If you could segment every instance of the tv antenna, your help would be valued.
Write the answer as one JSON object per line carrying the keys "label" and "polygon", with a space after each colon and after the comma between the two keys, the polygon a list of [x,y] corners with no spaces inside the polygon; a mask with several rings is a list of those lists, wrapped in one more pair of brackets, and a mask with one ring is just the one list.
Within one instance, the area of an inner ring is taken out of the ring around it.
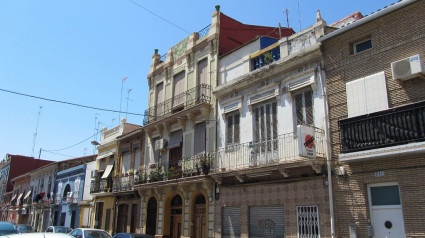
{"label": "tv antenna", "polygon": [[126,100],[127,98],[126,112],[126,117],[127,119],[128,107],[128,102],[131,101],[130,98],[130,93],[132,90],[133,89],[128,89],[127,94],[128,92],[127,96]]}
{"label": "tv antenna", "polygon": [[35,150],[36,138],[38,133],[39,117],[40,119],[41,110],[43,106],[40,106],[39,109],[37,119],[36,129],[34,134],[33,137],[34,135],[33,140],[33,145],[32,150],[31,157],[34,157],[34,148]]}
{"label": "tv antenna", "polygon": [[290,9],[289,8],[285,8],[284,10],[283,8],[283,14],[286,16],[287,28],[289,28],[289,17]]}
{"label": "tv antenna", "polygon": [[121,111],[122,99],[123,86],[124,82],[128,77],[124,77],[122,80],[121,94],[120,99],[120,106],[119,115],[118,119],[120,120],[121,119],[120,116]]}

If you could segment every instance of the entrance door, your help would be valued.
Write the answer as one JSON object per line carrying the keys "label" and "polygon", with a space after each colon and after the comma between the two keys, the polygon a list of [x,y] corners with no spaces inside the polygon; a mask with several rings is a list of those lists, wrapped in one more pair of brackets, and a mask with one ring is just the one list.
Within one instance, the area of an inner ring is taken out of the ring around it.
{"label": "entrance door", "polygon": [[127,232],[127,228],[126,230],[127,225],[128,207],[128,205],[126,204],[120,204],[118,207],[117,225],[117,233],[120,233]]}
{"label": "entrance door", "polygon": [[371,221],[373,227],[374,237],[379,238],[383,237],[388,238],[396,238],[405,237],[404,222],[398,184],[396,183],[384,183],[380,184],[372,184],[368,186]]}
{"label": "entrance door", "polygon": [[177,195],[172,199],[171,204],[171,217],[170,236],[172,238],[180,238],[182,234],[182,198],[178,195]]}
{"label": "entrance door", "polygon": [[157,210],[157,202],[155,198],[150,198],[148,204],[147,209],[146,228],[146,234],[148,234],[154,236],[156,233],[156,228]]}
{"label": "entrance door", "polygon": [[205,236],[206,228],[206,203],[205,198],[203,195],[199,195],[196,200],[195,202],[194,209],[194,224],[193,237],[198,238],[203,238],[207,236]]}
{"label": "entrance door", "polygon": [[95,228],[100,229],[102,228],[103,210],[103,202],[98,202],[96,207],[95,220]]}

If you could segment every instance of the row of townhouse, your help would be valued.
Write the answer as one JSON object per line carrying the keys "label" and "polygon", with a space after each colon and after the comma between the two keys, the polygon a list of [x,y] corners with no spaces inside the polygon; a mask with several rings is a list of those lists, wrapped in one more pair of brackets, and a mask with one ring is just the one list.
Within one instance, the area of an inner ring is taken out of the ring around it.
{"label": "row of townhouse", "polygon": [[[118,127],[103,131],[103,140],[99,144],[98,163],[91,189],[95,206],[88,215],[93,221],[92,226],[114,232],[136,232],[165,237],[403,237],[425,236],[422,214],[424,182],[419,178],[423,175],[425,127],[423,60],[425,56],[422,29],[425,23],[421,14],[425,7],[424,1],[403,0],[365,17],[357,12],[329,26],[317,12],[316,23],[296,33],[291,29],[245,25],[220,12],[218,6],[212,17],[212,24],[200,32],[194,33],[171,48],[162,57],[155,49],[148,75],[149,93],[144,125],[124,133],[124,122]],[[115,137],[115,144],[107,140],[108,135]]]}
{"label": "row of townhouse", "polygon": [[[160,237],[409,237],[425,237],[423,225],[424,196],[425,132],[424,25],[425,2],[418,0],[402,0],[367,16],[357,12],[329,26],[317,11],[316,22],[297,33],[289,28],[246,25],[223,14],[217,6],[209,26],[189,36],[171,48],[162,57],[155,49],[148,75],[149,96],[143,126],[127,123],[124,118],[117,127],[103,129],[100,141],[92,141],[98,150],[97,157],[91,156],[91,160],[67,166],[58,162],[14,179],[16,192],[6,193],[9,215],[31,223],[40,231],[48,224],[97,228],[113,233],[123,232],[144,233]],[[20,206],[29,196],[33,196],[28,218],[19,215]]]}
{"label": "row of townhouse", "polygon": [[2,184],[7,185],[6,191],[2,194],[1,213],[1,220],[15,223],[31,225],[35,231],[45,231],[48,226],[55,225],[61,225],[75,228],[81,226],[80,219],[80,210],[79,203],[85,200],[91,200],[88,190],[90,185],[90,172],[95,170],[95,163],[96,155],[82,157],[56,162],[15,155],[7,155],[2,165],[2,169],[11,173],[2,173]]}

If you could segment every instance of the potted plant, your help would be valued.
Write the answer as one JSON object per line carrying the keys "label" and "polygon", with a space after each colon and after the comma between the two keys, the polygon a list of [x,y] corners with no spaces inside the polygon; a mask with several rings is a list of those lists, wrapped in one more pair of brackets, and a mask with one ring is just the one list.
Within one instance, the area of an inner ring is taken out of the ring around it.
{"label": "potted plant", "polygon": [[149,176],[149,180],[150,182],[154,182],[158,181],[163,180],[164,174],[162,172],[161,166],[159,166],[154,170],[150,171]]}
{"label": "potted plant", "polygon": [[129,175],[133,175],[134,173],[134,171],[131,167],[128,172]]}
{"label": "potted plant", "polygon": [[203,174],[208,175],[210,171],[211,165],[211,159],[208,155],[204,155],[200,160],[200,163],[201,169],[203,173]]}

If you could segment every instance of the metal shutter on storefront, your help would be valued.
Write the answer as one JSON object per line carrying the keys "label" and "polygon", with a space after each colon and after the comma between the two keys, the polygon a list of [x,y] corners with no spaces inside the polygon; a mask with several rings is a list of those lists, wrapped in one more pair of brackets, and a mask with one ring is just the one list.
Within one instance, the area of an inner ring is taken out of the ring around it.
{"label": "metal shutter on storefront", "polygon": [[222,236],[220,237],[227,238],[240,237],[241,233],[241,209],[238,207],[223,207],[222,210]]}
{"label": "metal shutter on storefront", "polygon": [[285,233],[284,220],[284,206],[254,206],[249,208],[249,238],[260,237],[264,237],[283,238]]}

